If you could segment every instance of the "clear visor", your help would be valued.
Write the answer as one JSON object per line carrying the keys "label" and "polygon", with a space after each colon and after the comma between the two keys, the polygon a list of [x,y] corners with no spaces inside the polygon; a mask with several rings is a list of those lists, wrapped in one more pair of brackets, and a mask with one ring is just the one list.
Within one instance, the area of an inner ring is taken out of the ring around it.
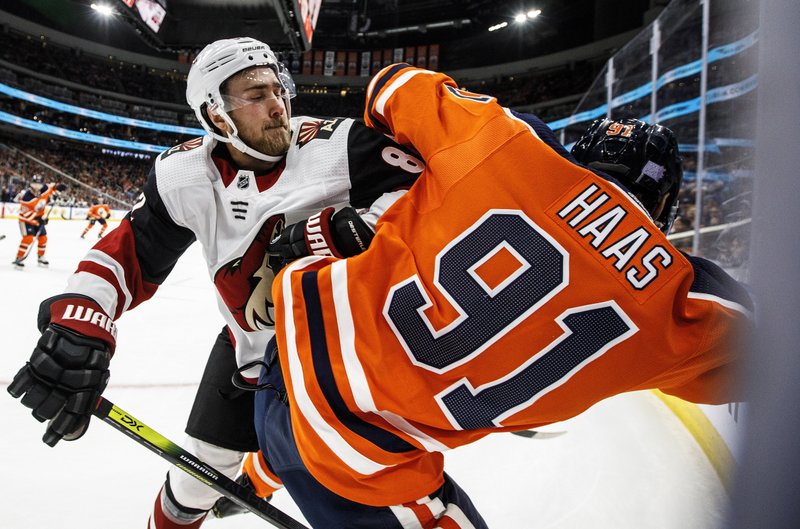
{"label": "clear visor", "polygon": [[281,65],[277,74],[272,67],[254,68],[245,71],[237,75],[228,85],[229,94],[221,94],[221,98],[223,109],[228,112],[252,105],[263,104],[272,100],[281,100],[294,98],[296,94],[295,84],[291,76]]}

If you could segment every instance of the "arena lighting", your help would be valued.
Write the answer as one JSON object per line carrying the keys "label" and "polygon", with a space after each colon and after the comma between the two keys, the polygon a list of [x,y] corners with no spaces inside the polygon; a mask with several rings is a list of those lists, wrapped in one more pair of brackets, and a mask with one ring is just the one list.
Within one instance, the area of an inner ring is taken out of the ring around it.
{"label": "arena lighting", "polygon": [[103,4],[98,4],[92,3],[91,8],[96,11],[100,14],[104,16],[111,16],[114,12],[113,8],[107,5]]}
{"label": "arena lighting", "polygon": [[508,22],[502,22],[489,27],[488,31],[492,32],[503,28],[507,26],[508,26]]}
{"label": "arena lighting", "polygon": [[533,19],[538,17],[542,13],[541,9],[531,9],[525,13],[521,13],[517,14],[514,18],[515,22],[519,23],[523,23],[529,19]]}

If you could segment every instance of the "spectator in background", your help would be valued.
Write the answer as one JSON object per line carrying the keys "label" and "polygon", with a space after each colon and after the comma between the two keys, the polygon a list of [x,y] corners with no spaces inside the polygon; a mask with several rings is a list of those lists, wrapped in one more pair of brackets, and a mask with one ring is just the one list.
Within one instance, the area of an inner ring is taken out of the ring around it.
{"label": "spectator in background", "polygon": [[78,148],[66,143],[55,141],[35,143],[29,142],[2,140],[13,147],[3,152],[4,156],[0,157],[0,176],[13,177],[23,174],[40,173],[49,181],[61,181],[61,175],[46,168],[43,163],[55,168],[88,186],[72,186],[69,191],[60,198],[66,202],[88,205],[100,193],[117,201],[116,206],[126,206],[132,204],[140,194],[152,162],[150,157],[122,157],[104,153],[92,148]]}
{"label": "spectator in background", "polygon": [[9,179],[8,184],[4,183],[2,184],[2,188],[0,192],[0,202],[11,202],[16,195],[15,190]]}

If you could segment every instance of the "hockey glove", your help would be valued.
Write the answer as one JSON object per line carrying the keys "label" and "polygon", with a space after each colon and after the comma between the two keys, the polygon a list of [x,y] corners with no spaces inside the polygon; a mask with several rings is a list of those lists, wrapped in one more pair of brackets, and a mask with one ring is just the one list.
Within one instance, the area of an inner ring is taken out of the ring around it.
{"label": "hockey glove", "polygon": [[67,188],[66,184],[62,183],[58,183],[56,186],[56,190],[59,192],[63,192]]}
{"label": "hockey glove", "polygon": [[354,208],[346,207],[336,212],[333,207],[329,207],[301,222],[288,226],[269,244],[268,252],[275,258],[271,263],[275,273],[291,261],[298,258],[310,255],[332,256],[341,258],[355,256],[366,250],[371,242],[374,235],[372,228],[360,217]]}
{"label": "hockey glove", "polygon": [[[215,518],[226,518],[231,516],[250,512],[250,509],[242,506],[223,496],[216,501],[211,510]],[[238,484],[250,491],[255,495],[257,492],[250,479],[247,474],[242,474],[234,481]],[[261,499],[264,501],[270,501],[272,497],[271,493],[270,495]]]}
{"label": "hockey glove", "polygon": [[39,228],[40,228],[47,225],[49,221],[49,219],[43,217],[39,217],[37,220]]}
{"label": "hockey glove", "polygon": [[8,387],[9,393],[16,398],[22,397],[22,404],[32,409],[33,416],[41,422],[51,420],[42,441],[52,447],[61,439],[74,440],[82,436],[88,427],[92,413],[109,380],[109,364],[115,345],[116,327],[100,306],[88,297],[72,294],[65,294],[45,300],[40,306],[38,322],[42,335],[28,362],[18,372]]}

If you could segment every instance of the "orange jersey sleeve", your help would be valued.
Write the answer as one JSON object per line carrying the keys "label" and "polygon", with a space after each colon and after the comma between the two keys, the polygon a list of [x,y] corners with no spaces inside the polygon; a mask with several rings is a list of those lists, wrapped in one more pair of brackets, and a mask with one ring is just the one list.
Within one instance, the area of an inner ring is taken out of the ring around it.
{"label": "orange jersey sleeve", "polygon": [[682,255],[665,238],[646,213],[617,186],[573,162],[544,125],[534,127],[498,105],[493,98],[457,90],[449,77],[400,64],[384,69],[369,85],[365,120],[421,153],[427,166],[415,185],[380,218],[374,239],[366,253],[344,260],[312,257],[298,261],[280,273],[273,286],[278,346],[292,411],[293,430],[301,456],[315,478],[339,495],[370,505],[412,502],[439,487],[442,477],[442,451],[473,441],[492,432],[528,429],[574,417],[604,398],[628,391],[657,388],[702,402],[720,402],[730,398],[730,373],[744,343],[736,334],[749,324],[750,301],[743,289],[712,264]]}

